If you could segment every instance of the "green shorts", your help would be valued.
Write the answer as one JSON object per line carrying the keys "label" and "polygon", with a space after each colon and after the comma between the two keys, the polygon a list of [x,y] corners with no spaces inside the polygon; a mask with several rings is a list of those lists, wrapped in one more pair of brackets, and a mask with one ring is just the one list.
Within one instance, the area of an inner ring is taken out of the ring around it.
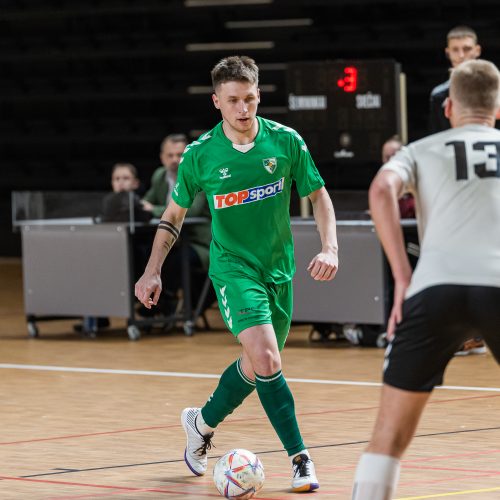
{"label": "green shorts", "polygon": [[293,305],[293,293],[292,280],[279,284],[264,282],[240,272],[231,271],[211,276],[217,296],[220,310],[225,323],[233,335],[237,337],[241,331],[253,326],[263,324],[271,324],[275,330],[279,351],[283,349],[290,328]]}

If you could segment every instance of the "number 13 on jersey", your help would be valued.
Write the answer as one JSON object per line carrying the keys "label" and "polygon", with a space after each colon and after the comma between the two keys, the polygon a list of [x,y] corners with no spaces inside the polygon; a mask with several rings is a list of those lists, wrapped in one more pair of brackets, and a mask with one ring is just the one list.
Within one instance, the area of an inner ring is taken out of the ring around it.
{"label": "number 13 on jersey", "polygon": [[[473,150],[487,152],[488,162],[477,163],[473,164],[474,172],[479,178],[500,177],[500,142],[490,141],[484,142],[476,142],[472,144]],[[468,180],[468,167],[465,141],[451,141],[444,144],[447,146],[453,146],[455,153],[455,163],[457,180]]]}

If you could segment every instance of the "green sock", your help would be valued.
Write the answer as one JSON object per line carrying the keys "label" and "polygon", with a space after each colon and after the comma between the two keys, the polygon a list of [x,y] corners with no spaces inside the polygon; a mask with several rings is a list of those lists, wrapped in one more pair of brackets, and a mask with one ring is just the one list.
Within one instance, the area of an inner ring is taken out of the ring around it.
{"label": "green sock", "polygon": [[239,359],[225,369],[221,377],[218,386],[201,410],[201,414],[203,419],[208,426],[214,428],[238,407],[248,395],[252,393],[255,388],[255,382],[245,376],[241,368],[241,360]]}
{"label": "green sock", "polygon": [[269,419],[289,456],[291,456],[305,449],[304,444],[298,426],[295,413],[294,399],[281,370],[270,376],[261,376],[256,374],[256,389],[262,405]]}

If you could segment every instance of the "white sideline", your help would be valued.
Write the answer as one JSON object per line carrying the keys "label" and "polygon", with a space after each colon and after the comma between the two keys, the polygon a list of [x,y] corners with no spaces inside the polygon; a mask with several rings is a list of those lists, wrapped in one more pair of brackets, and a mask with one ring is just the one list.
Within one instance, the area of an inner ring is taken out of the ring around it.
{"label": "white sideline", "polygon": [[[45,365],[32,365],[18,364],[0,363],[0,369],[14,369],[65,372],[102,374],[131,375],[166,377],[193,378],[204,379],[217,379],[221,376],[214,374],[193,373],[185,372],[171,372],[117,369],[89,368],[77,367],[68,367]],[[287,377],[288,382],[316,384],[357,386],[368,387],[380,387],[382,384],[378,382],[365,382],[342,380],[308,379]],[[446,390],[463,391],[500,392],[500,387],[449,386],[437,386],[436,389]]]}

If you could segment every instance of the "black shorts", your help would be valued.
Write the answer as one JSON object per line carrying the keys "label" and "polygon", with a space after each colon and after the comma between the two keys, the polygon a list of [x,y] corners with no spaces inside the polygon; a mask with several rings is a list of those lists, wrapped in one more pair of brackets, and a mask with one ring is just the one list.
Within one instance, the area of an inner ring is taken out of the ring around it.
{"label": "black shorts", "polygon": [[481,335],[500,365],[500,287],[453,285],[440,285],[428,288],[409,298],[403,305],[403,319],[397,327],[395,337],[387,348],[384,366],[384,383],[404,390],[430,392],[437,385],[442,385],[443,375],[447,365],[464,341],[472,337]]}

